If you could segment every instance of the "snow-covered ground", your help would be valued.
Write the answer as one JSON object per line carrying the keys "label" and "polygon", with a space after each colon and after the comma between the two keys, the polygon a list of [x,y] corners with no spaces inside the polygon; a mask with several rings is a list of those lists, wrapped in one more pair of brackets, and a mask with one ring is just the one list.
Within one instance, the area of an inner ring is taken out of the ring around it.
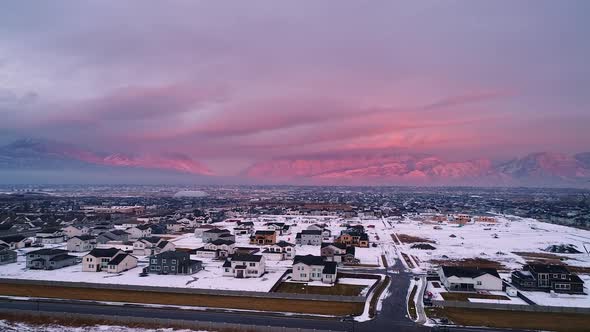
{"label": "snow-covered ground", "polygon": [[269,269],[262,278],[250,278],[240,279],[222,276],[221,262],[204,262],[205,269],[189,276],[179,275],[157,275],[151,274],[146,277],[139,277],[143,267],[147,266],[147,262],[140,262],[136,268],[117,274],[102,272],[81,272],[83,265],[79,264],[55,270],[34,270],[26,269],[26,258],[19,254],[17,263],[4,265],[0,269],[0,278],[10,278],[36,280],[46,280],[76,282],[85,282],[107,284],[114,284],[152,286],[210,289],[254,291],[268,292],[283,274],[284,270],[277,270]]}
{"label": "snow-covered ground", "polygon": [[123,326],[107,325],[100,325],[77,327],[64,326],[51,324],[52,325],[36,325],[20,322],[9,322],[5,320],[0,320],[0,331],[7,332],[37,332],[41,331],[46,332],[208,332],[204,330],[195,331],[197,330],[182,329],[182,330],[167,328],[151,329],[139,328],[135,328]]}
{"label": "snow-covered ground", "polygon": [[571,266],[590,267],[590,255],[585,251],[590,249],[590,231],[581,230],[569,227],[544,223],[532,219],[498,216],[498,223],[494,224],[478,223],[468,224],[461,227],[449,224],[434,225],[415,220],[406,219],[402,221],[393,222],[395,234],[405,234],[429,239],[434,241],[435,250],[427,250],[411,248],[413,244],[403,244],[397,247],[407,254],[419,259],[419,266],[423,272],[431,267],[430,260],[455,260],[469,258],[482,258],[499,262],[509,269],[519,269],[526,260],[513,252],[547,253],[544,249],[552,245],[573,244],[582,254],[555,254],[567,258],[566,263]]}

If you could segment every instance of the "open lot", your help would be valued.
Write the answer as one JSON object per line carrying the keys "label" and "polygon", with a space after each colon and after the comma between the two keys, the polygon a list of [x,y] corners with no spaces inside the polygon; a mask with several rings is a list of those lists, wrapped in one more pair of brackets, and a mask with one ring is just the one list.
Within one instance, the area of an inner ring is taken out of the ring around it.
{"label": "open lot", "polygon": [[510,300],[510,298],[503,295],[487,294],[467,293],[455,292],[443,292],[441,294],[444,300],[451,301],[469,301],[469,299],[481,299],[502,300]]}
{"label": "open lot", "polygon": [[316,286],[308,285],[300,283],[288,282],[282,282],[275,292],[282,293],[312,294],[327,295],[356,296],[360,295],[365,286],[359,285],[335,284],[337,285],[327,287],[323,286]]}
{"label": "open lot", "polygon": [[[392,221],[397,236],[402,243],[399,247],[406,254],[417,258],[421,262],[417,268],[424,271],[441,264],[464,264],[469,266],[492,267],[507,271],[519,268],[527,262],[543,261],[551,263],[566,265],[573,271],[581,273],[590,273],[590,256],[587,252],[590,248],[590,231],[582,230],[569,227],[545,223],[532,219],[497,215],[497,223],[474,222],[461,226],[455,224],[443,223],[434,225],[419,218],[408,218],[397,221]],[[545,251],[549,246],[572,245],[582,253],[572,254]],[[435,242],[433,250],[425,250],[411,247],[415,242]]]}

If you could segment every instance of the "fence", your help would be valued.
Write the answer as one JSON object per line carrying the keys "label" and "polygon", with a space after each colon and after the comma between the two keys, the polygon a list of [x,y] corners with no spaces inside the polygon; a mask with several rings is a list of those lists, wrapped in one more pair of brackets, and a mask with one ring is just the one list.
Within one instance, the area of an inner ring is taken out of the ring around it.
{"label": "fence", "polygon": [[125,285],[123,284],[104,284],[80,282],[69,282],[42,280],[6,279],[1,278],[0,283],[46,286],[80,288],[120,290],[171,293],[176,293],[200,295],[230,296],[237,297],[264,298],[295,300],[323,301],[332,302],[363,303],[367,300],[365,296],[349,296],[327,295],[284,293],[276,293],[245,291],[223,290],[207,289],[183,288],[152,286]]}
{"label": "fence", "polygon": [[483,303],[460,301],[449,301],[433,300],[432,302],[434,306],[445,307],[467,308],[474,309],[504,310],[509,311],[543,312],[548,313],[561,313],[584,314],[590,314],[590,308],[569,307],[557,306],[530,305],[516,304],[487,303]]}
{"label": "fence", "polygon": [[147,324],[151,326],[173,327],[176,328],[200,330],[224,332],[315,332],[339,332],[332,330],[304,329],[300,328],[293,328],[277,326],[265,326],[219,322],[199,321],[154,318],[130,316],[101,315],[91,314],[67,313],[67,314],[56,312],[41,312],[28,310],[10,309],[2,309],[3,314],[10,314],[37,317],[62,318],[66,317],[70,320],[76,319],[83,320],[87,320],[90,325],[95,324],[105,324],[105,322],[124,325]]}

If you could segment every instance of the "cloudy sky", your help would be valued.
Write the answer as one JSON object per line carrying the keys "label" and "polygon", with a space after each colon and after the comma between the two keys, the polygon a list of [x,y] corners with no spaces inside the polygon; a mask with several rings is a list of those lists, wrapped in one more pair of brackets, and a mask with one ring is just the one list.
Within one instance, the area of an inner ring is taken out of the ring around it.
{"label": "cloudy sky", "polygon": [[498,0],[494,1],[253,1],[56,1],[28,2],[4,1],[0,10],[0,144],[22,137],[36,137],[77,144],[100,151],[135,152],[181,152],[200,160],[222,174],[232,174],[256,161],[283,156],[360,153],[387,151],[425,152],[457,158],[504,158],[536,151],[579,152],[590,148],[590,40],[589,1]]}

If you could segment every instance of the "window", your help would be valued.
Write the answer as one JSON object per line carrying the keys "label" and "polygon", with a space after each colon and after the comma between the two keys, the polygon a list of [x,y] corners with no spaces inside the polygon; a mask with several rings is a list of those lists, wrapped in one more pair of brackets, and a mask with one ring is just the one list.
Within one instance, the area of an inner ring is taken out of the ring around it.
{"label": "window", "polygon": [[481,281],[477,281],[476,284],[478,285],[482,285],[482,282]]}
{"label": "window", "polygon": [[156,270],[159,271],[161,270],[161,266],[156,266]]}
{"label": "window", "polygon": [[564,280],[566,279],[566,274],[561,274],[561,279]]}
{"label": "window", "polygon": [[558,278],[558,274],[553,274],[553,278],[556,279]]}
{"label": "window", "polygon": [[162,259],[162,263],[165,264],[166,263],[166,259]]}
{"label": "window", "polygon": [[175,264],[173,265],[177,264],[177,260],[175,259],[173,259],[172,262],[172,264]]}
{"label": "window", "polygon": [[255,267],[256,265],[257,264],[252,262],[250,263],[249,264],[250,267]]}
{"label": "window", "polygon": [[176,270],[176,266],[171,266],[171,270],[174,271]]}
{"label": "window", "polygon": [[230,268],[225,268],[225,272],[230,272]]}
{"label": "window", "polygon": [[151,263],[153,264],[157,264],[157,259],[151,259]]}
{"label": "window", "polygon": [[156,269],[156,267],[154,266],[150,266],[150,270],[153,271],[157,270]]}
{"label": "window", "polygon": [[302,278],[306,278],[307,276],[307,274],[305,273],[301,273],[300,275]]}

